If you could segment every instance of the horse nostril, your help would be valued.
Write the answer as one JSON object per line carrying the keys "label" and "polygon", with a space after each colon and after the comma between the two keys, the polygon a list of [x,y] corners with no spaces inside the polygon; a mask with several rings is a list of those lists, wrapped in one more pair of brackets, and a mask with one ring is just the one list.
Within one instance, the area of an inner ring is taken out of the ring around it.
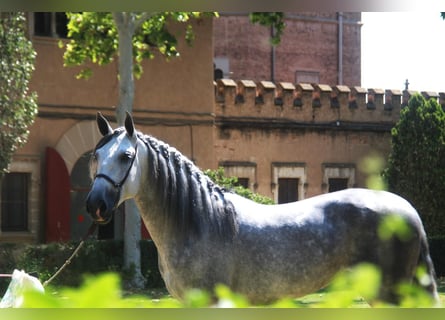
{"label": "horse nostril", "polygon": [[106,201],[100,200],[98,202],[90,201],[89,197],[86,202],[86,207],[87,211],[93,218],[97,218],[102,219],[101,214],[107,211],[107,206],[105,202]]}
{"label": "horse nostril", "polygon": [[106,212],[107,208],[107,206],[103,200],[102,199],[99,203],[98,210],[100,210],[100,212]]}
{"label": "horse nostril", "polygon": [[104,220],[100,213],[100,209],[97,209],[96,211],[96,215],[97,221],[101,221],[100,222],[104,221]]}

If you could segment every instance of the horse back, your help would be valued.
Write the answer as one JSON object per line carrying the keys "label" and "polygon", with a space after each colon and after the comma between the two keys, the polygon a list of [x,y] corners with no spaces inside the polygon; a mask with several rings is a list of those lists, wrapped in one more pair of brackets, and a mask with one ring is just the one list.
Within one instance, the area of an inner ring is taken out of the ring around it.
{"label": "horse back", "polygon": [[320,227],[329,223],[333,224],[337,222],[343,224],[349,221],[348,225],[352,228],[359,227],[359,224],[364,224],[370,227],[375,223],[380,223],[385,217],[392,216],[398,217],[413,227],[424,230],[417,212],[411,204],[400,196],[389,192],[354,188],[325,194],[286,204],[272,205],[261,205],[233,194],[227,195],[236,209],[238,221],[242,224],[253,226],[260,228],[287,226],[293,225],[297,226],[312,225]]}

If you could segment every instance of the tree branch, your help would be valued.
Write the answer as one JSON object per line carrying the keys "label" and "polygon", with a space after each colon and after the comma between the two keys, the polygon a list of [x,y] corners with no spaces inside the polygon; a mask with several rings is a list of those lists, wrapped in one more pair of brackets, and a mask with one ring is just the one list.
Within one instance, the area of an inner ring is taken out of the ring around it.
{"label": "tree branch", "polygon": [[117,26],[119,27],[120,26],[124,23],[124,13],[122,12],[113,12],[112,14]]}
{"label": "tree branch", "polygon": [[136,30],[140,28],[144,21],[145,21],[157,14],[156,12],[144,12],[139,18],[135,20],[134,25],[134,30]]}

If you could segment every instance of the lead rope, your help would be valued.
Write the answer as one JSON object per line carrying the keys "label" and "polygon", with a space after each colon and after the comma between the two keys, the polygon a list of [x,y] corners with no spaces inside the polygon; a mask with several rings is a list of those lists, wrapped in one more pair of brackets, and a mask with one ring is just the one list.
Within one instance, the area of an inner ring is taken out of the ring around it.
{"label": "lead rope", "polygon": [[69,265],[80,249],[81,249],[88,237],[96,231],[97,225],[96,223],[93,223],[90,227],[86,235],[84,236],[79,244],[68,259],[65,262],[50,278],[43,283],[43,287],[45,287],[51,282]]}

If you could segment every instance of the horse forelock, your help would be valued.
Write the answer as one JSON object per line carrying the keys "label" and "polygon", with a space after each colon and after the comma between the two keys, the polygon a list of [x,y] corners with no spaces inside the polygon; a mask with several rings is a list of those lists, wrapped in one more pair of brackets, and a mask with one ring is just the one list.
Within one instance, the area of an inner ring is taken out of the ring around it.
{"label": "horse forelock", "polygon": [[95,150],[97,150],[101,148],[105,145],[112,140],[112,138],[116,137],[124,131],[124,129],[122,128],[117,128],[111,133],[104,136],[99,140],[94,149]]}
{"label": "horse forelock", "polygon": [[158,207],[162,209],[165,222],[168,226],[174,228],[175,233],[179,236],[185,236],[189,234],[203,235],[206,231],[228,239],[232,238],[237,229],[234,207],[230,201],[224,197],[224,191],[210,180],[205,174],[186,157],[169,145],[150,136],[138,132],[138,137],[147,146],[148,154],[148,180],[149,186],[154,192]]}

